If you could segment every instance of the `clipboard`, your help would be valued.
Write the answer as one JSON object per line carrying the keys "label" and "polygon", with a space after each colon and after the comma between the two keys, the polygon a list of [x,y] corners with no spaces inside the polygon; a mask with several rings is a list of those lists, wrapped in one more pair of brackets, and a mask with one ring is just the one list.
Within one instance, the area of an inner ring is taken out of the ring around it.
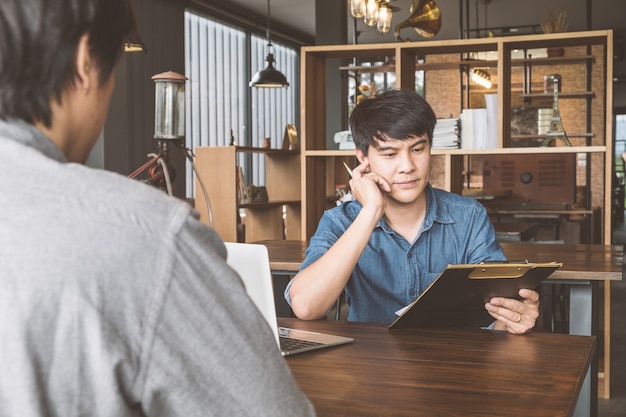
{"label": "clipboard", "polygon": [[550,262],[552,263],[497,263],[449,265],[417,299],[404,309],[403,313],[389,325],[389,329],[448,327],[482,327],[490,325],[494,320],[485,309],[485,305],[493,296],[520,299],[518,293],[521,288],[535,289],[558,268],[562,266],[562,263]]}

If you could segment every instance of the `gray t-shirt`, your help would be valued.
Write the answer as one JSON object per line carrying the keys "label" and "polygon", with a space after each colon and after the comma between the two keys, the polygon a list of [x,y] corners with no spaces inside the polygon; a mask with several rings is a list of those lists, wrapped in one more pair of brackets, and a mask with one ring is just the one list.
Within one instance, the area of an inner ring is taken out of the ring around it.
{"label": "gray t-shirt", "polygon": [[0,184],[0,388],[0,416],[186,416],[314,416],[313,407],[295,383],[265,321],[247,295],[241,281],[225,261],[226,250],[217,234],[197,220],[197,213],[186,204],[147,185],[116,174],[67,162],[51,141],[32,126],[24,123],[0,121],[0,166],[4,174]]}

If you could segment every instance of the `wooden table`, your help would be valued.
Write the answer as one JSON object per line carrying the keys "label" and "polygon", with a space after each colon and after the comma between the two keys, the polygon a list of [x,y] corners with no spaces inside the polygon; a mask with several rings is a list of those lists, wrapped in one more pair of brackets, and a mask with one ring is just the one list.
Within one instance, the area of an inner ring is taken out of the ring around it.
{"label": "wooden table", "polygon": [[539,223],[523,222],[499,222],[497,223],[493,223],[496,235],[496,239],[500,242],[511,242],[530,241],[534,239]]}
{"label": "wooden table", "polygon": [[[611,321],[610,310],[610,282],[614,280],[621,280],[624,263],[623,245],[575,244],[535,244],[534,243],[501,243],[505,253],[508,259],[526,259],[531,262],[546,262],[555,261],[562,262],[563,266],[552,274],[546,283],[554,283],[569,284],[570,295],[569,322],[569,333],[580,335],[598,335],[599,315],[599,295],[598,286],[599,282],[604,281],[605,288],[604,295],[604,308],[603,369],[599,374],[601,382],[599,395],[605,398],[610,398],[610,365],[611,353],[610,346],[611,334],[610,325]],[[591,392],[598,392],[598,380],[593,377],[588,385]],[[591,410],[597,410],[596,396],[591,396]],[[597,369],[597,361],[592,362],[591,374],[595,376]]]}
{"label": "wooden table", "polygon": [[[624,261],[622,245],[576,244],[542,244],[526,242],[504,243],[502,245],[506,257],[511,260],[527,260],[531,262],[548,262],[555,261],[562,262],[563,266],[551,275],[547,283],[570,284],[569,333],[575,335],[598,335],[598,282],[603,281],[607,287],[612,280],[621,280]],[[605,291],[603,364],[605,369],[598,374],[597,359],[592,362],[591,369],[583,388],[588,393],[580,397],[587,399],[579,405],[581,410],[586,410],[579,415],[594,415],[597,408],[598,378],[590,376],[599,374],[602,381],[601,390],[603,398],[608,398],[610,390],[610,302],[609,292]],[[272,273],[286,277],[295,275],[301,265],[308,242],[289,240],[258,241],[268,248]],[[279,289],[276,294],[281,294]]]}
{"label": "wooden table", "polygon": [[[506,257],[511,260],[527,260],[535,263],[556,261],[562,262],[563,266],[551,275],[550,280],[580,281],[595,280],[621,280],[624,260],[623,251],[623,245],[573,244],[559,244],[555,245],[526,242],[502,242],[502,246]],[[271,270],[275,273],[283,273],[287,275],[296,275],[304,258],[308,242],[295,240],[265,240],[256,242],[265,245],[268,249]]]}
{"label": "wooden table", "polygon": [[305,251],[308,246],[308,241],[290,240],[265,240],[263,241],[253,242],[267,246],[270,263],[270,267],[273,273],[288,275],[295,275],[299,270],[301,264],[305,257]]}
{"label": "wooden table", "polygon": [[477,329],[433,329],[389,330],[383,325],[329,321],[306,321],[279,318],[279,325],[294,328],[349,336],[355,339],[352,344],[286,357],[287,362],[298,384],[311,400],[320,417],[341,416],[428,416],[525,416],[542,417],[569,416],[573,414],[579,392],[596,347],[596,337],[589,337],[537,332],[522,336]]}

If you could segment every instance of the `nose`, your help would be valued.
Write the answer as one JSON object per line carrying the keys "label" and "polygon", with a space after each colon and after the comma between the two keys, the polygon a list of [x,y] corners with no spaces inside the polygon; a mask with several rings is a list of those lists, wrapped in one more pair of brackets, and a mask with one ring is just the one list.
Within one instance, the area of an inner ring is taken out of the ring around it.
{"label": "nose", "polygon": [[399,156],[398,163],[398,169],[400,173],[408,173],[413,172],[416,168],[416,162],[413,160],[411,151],[407,151],[405,152],[401,152]]}

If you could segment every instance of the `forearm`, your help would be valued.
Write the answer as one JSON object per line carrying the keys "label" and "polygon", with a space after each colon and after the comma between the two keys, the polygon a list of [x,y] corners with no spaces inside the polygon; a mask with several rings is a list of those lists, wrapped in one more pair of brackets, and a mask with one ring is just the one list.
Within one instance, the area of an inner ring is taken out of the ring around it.
{"label": "forearm", "polygon": [[316,319],[325,315],[341,294],[357,262],[368,242],[372,232],[380,217],[375,213],[370,213],[363,209],[355,220],[335,243],[317,260],[306,268],[299,272],[291,286],[289,293],[292,309],[295,315],[302,319]]}
{"label": "forearm", "polygon": [[[222,416],[226,415],[275,417],[282,416],[315,416],[313,407],[298,387],[276,345],[275,335],[248,295],[241,280],[225,261],[226,253],[215,233],[196,221],[189,221],[181,233],[174,238],[176,248],[173,254],[171,265],[160,264],[161,280],[150,279],[149,286],[158,296],[147,297],[146,317],[141,321],[145,334],[137,348],[141,356],[137,361],[143,368],[131,374],[132,387],[146,415],[155,417],[164,416]],[[146,295],[141,292],[136,296],[143,300]],[[133,341],[141,336],[133,335]]]}

